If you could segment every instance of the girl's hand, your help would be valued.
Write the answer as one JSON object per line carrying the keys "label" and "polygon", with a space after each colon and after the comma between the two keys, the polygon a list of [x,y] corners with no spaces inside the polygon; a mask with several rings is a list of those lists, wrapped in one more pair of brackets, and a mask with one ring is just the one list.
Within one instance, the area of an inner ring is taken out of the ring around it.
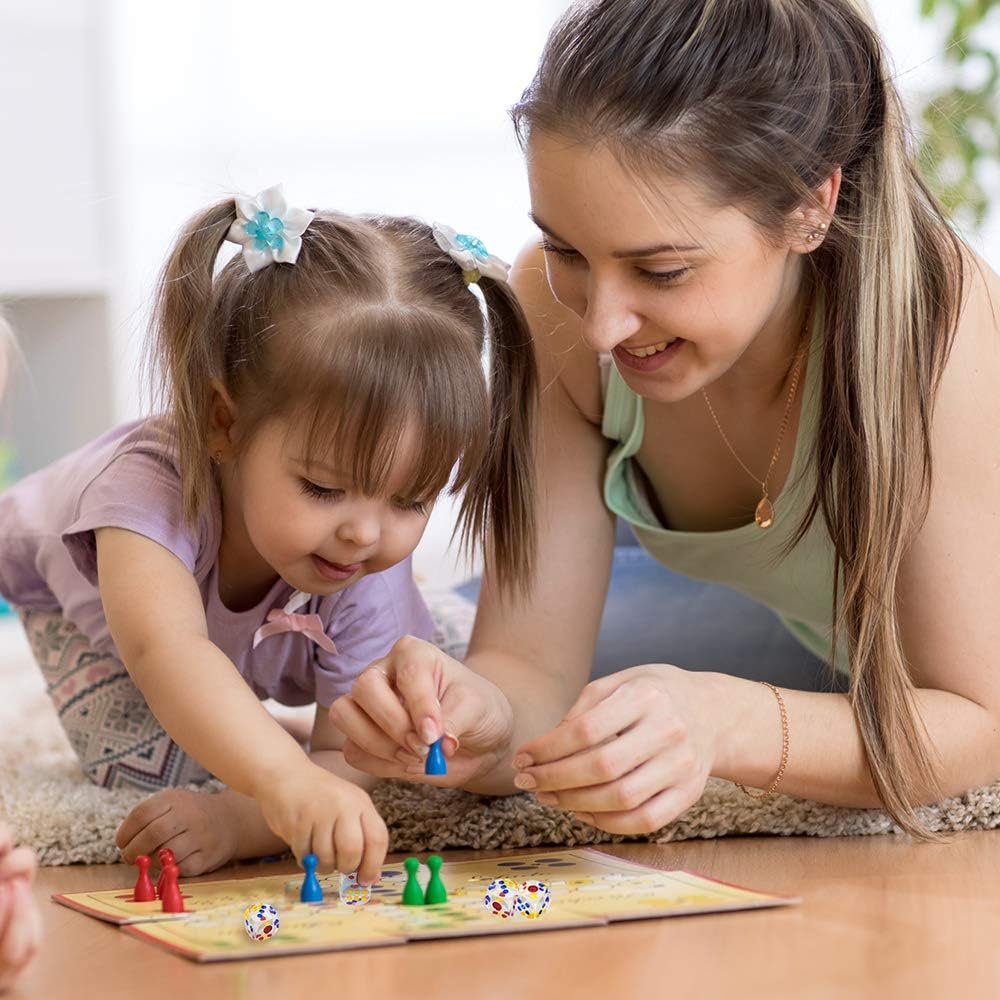
{"label": "girl's hand", "polygon": [[0,823],[0,993],[12,986],[16,978],[32,959],[40,947],[42,930],[41,920],[31,892],[31,883],[36,867],[36,860],[33,852],[25,848],[14,849],[7,827]]}
{"label": "girl's hand", "polygon": [[[513,712],[505,696],[496,686],[430,643],[411,637],[402,637],[385,657],[371,664],[357,679],[350,693],[336,700],[330,708],[330,718],[347,738],[343,756],[355,768],[377,776],[422,781],[441,786],[461,786],[495,769],[509,748],[513,730]],[[429,744],[441,737],[448,775],[435,777],[424,775],[424,762]]]}
{"label": "girl's hand", "polygon": [[384,823],[365,791],[306,759],[300,767],[274,781],[256,795],[266,822],[273,832],[287,843],[300,863],[306,854],[313,853],[318,857],[318,868],[323,871],[338,870],[343,873],[357,872],[360,884],[371,885],[378,881],[388,848],[388,833]]}
{"label": "girl's hand", "polygon": [[689,671],[666,665],[643,665],[590,682],[562,722],[554,730],[521,746],[512,761],[519,773],[515,785],[536,793],[540,802],[576,813],[583,821],[614,834],[649,833],[665,825],[700,798],[715,761],[720,707],[713,699],[714,675]]}

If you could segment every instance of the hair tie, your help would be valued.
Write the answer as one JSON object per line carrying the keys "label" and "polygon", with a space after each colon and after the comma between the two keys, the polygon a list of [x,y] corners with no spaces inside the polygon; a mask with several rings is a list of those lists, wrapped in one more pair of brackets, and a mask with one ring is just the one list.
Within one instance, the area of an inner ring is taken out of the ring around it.
{"label": "hair tie", "polygon": [[435,222],[432,226],[433,236],[438,246],[450,256],[462,269],[464,279],[468,285],[477,284],[483,276],[499,281],[508,282],[510,266],[497,256],[490,254],[483,242],[476,237],[459,233],[451,227]]}
{"label": "hair tie", "polygon": [[249,271],[253,273],[275,262],[295,264],[302,245],[301,236],[315,216],[314,212],[289,206],[285,199],[282,185],[278,184],[264,190],[254,197],[238,196],[234,199],[237,217],[230,227],[226,239],[240,245]]}

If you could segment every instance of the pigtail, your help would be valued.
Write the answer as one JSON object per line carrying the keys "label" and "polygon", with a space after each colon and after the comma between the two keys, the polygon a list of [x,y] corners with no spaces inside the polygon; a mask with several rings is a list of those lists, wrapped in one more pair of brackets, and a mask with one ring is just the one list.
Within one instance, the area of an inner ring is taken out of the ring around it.
{"label": "pigtail", "polygon": [[490,341],[490,436],[481,474],[468,485],[460,512],[461,544],[466,550],[473,539],[484,539],[485,555],[503,593],[527,594],[535,562],[537,546],[535,508],[536,493],[534,428],[537,397],[537,373],[531,334],[524,314],[510,286],[484,277],[478,282],[486,303]]}
{"label": "pigtail", "polygon": [[222,372],[222,335],[213,326],[213,276],[217,254],[236,215],[234,201],[230,199],[216,204],[191,219],[179,236],[164,266],[158,286],[154,317],[154,348],[152,357],[159,367],[155,377],[161,388],[159,395],[171,417],[176,438],[183,490],[183,510],[185,519],[192,522],[203,508],[211,492],[211,469],[204,445],[210,398],[205,386],[209,378]]}

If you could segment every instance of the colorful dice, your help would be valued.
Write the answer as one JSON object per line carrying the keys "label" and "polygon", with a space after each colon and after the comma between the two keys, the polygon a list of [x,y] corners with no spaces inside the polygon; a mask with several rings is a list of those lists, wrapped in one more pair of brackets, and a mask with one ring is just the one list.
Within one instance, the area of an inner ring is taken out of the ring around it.
{"label": "colorful dice", "polygon": [[536,880],[522,883],[517,890],[515,906],[518,913],[529,919],[535,919],[541,916],[551,901],[551,894],[545,883]]}
{"label": "colorful dice", "polygon": [[261,941],[273,937],[278,931],[280,924],[277,910],[271,905],[266,903],[258,903],[247,907],[244,911],[244,925],[248,935],[255,941]]}
{"label": "colorful dice", "polygon": [[516,914],[516,905],[518,886],[513,881],[503,878],[496,878],[488,884],[484,899],[484,904],[489,911],[503,918],[508,918]]}
{"label": "colorful dice", "polygon": [[348,905],[363,905],[369,902],[371,898],[371,887],[359,885],[356,873],[341,874],[339,894],[342,901]]}

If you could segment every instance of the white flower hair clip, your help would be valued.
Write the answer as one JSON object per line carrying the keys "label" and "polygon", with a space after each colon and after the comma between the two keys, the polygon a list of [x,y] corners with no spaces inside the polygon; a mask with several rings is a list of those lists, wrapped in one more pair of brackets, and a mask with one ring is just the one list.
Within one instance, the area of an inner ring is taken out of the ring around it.
{"label": "white flower hair clip", "polygon": [[288,205],[285,199],[282,185],[278,184],[262,191],[256,197],[236,196],[235,201],[237,217],[227,233],[227,240],[242,246],[244,259],[251,274],[275,262],[295,264],[302,245],[301,236],[314,218],[315,213]]}
{"label": "white flower hair clip", "polygon": [[504,282],[508,280],[510,266],[498,257],[489,253],[485,245],[476,237],[459,233],[452,228],[435,222],[432,227],[434,238],[439,247],[461,266],[467,284],[476,284],[482,276]]}

